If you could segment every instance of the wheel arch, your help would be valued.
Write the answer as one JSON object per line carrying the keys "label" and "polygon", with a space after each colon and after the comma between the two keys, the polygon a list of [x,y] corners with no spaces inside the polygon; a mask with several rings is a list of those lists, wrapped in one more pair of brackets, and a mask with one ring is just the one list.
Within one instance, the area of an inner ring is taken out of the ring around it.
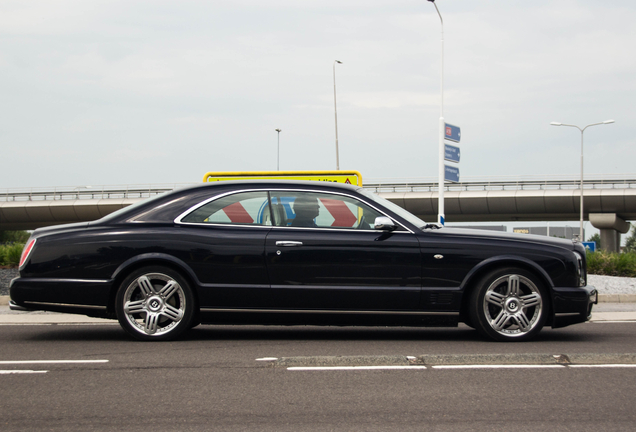
{"label": "wheel arch", "polygon": [[526,258],[512,255],[504,255],[502,256],[492,257],[483,261],[474,267],[464,278],[460,286],[462,293],[462,299],[460,313],[460,320],[464,322],[469,319],[468,309],[472,292],[475,288],[476,283],[489,272],[497,268],[506,267],[517,267],[533,273],[544,285],[547,290],[550,301],[548,312],[548,317],[547,324],[551,323],[553,315],[553,309],[554,293],[553,289],[554,285],[551,278],[547,272],[533,261]]}
{"label": "wheel arch", "polygon": [[155,253],[148,253],[135,256],[122,263],[114,272],[112,278],[113,282],[109,296],[108,310],[114,313],[115,309],[115,301],[119,287],[126,277],[133,272],[140,268],[154,265],[167,267],[179,273],[190,284],[195,301],[197,305],[196,312],[199,308],[198,286],[200,285],[198,279],[190,267],[183,261],[169,254]]}

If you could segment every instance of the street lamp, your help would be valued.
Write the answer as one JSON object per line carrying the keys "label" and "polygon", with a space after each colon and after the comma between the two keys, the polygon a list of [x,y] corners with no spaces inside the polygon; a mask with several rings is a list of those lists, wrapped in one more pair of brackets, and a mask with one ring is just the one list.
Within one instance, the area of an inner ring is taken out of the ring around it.
{"label": "street lamp", "polygon": [[444,197],[445,170],[444,159],[444,150],[445,127],[444,114],[444,39],[443,20],[438,8],[434,0],[427,0],[433,3],[440,19],[441,25],[441,77],[440,92],[441,94],[439,127],[438,136],[438,211],[438,223],[444,226],[445,220]]}
{"label": "street lamp", "polygon": [[337,118],[336,97],[336,80],[335,67],[336,63],[341,64],[343,63],[339,60],[335,60],[333,64],[333,70],[334,92],[334,103],[335,125],[335,133],[336,155],[336,160],[337,170],[340,170],[339,163],[339,158],[338,135]]}
{"label": "street lamp", "polygon": [[584,131],[589,127],[598,125],[609,124],[614,123],[614,120],[608,120],[598,123],[590,124],[582,128],[575,125],[566,124],[558,122],[551,122],[550,124],[554,126],[561,126],[574,127],[580,130],[581,136],[581,140],[580,173],[580,229],[579,238],[582,243],[585,239],[583,237],[584,211],[583,207],[584,201],[583,189],[584,173]]}
{"label": "street lamp", "polygon": [[280,170],[279,165],[280,147],[280,134],[281,130],[282,129],[278,128],[274,130],[277,132],[277,168],[278,172]]}

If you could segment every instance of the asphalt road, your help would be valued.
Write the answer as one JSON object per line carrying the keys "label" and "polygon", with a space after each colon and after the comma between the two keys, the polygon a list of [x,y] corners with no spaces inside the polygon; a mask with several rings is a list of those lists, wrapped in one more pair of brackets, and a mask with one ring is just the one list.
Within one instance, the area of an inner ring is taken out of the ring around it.
{"label": "asphalt road", "polygon": [[[558,330],[545,329],[536,341],[525,343],[495,343],[479,339],[475,331],[463,326],[457,329],[272,327],[197,327],[181,342],[143,343],[130,340],[118,325],[5,325],[0,327],[0,431],[35,430],[60,431],[193,431],[224,430],[235,431],[376,430],[529,431],[555,429],[563,431],[633,430],[636,423],[636,379],[635,356],[613,356],[608,354],[636,353],[635,322],[616,323],[589,323]],[[417,362],[421,355],[444,355],[456,365],[448,369]],[[567,356],[575,360],[570,364],[537,364],[531,360],[539,354]],[[498,354],[507,361],[494,366],[475,365],[475,355]],[[62,360],[67,363],[41,363]],[[331,366],[315,370],[316,365]],[[374,364],[374,369],[360,368]],[[393,369],[376,369],[388,365]]]}

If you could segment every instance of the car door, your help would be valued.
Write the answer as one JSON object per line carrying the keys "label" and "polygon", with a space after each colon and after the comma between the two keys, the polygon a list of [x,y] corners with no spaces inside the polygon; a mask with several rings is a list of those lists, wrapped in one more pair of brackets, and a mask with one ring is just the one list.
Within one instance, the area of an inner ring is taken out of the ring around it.
{"label": "car door", "polygon": [[281,191],[271,191],[272,207],[275,225],[267,235],[265,250],[267,266],[271,287],[271,306],[275,308],[313,310],[403,310],[416,309],[419,302],[421,282],[421,263],[419,242],[414,234],[404,228],[391,232],[375,230],[373,226],[376,217],[384,214],[354,197],[343,194],[306,191]]}
{"label": "car door", "polygon": [[265,307],[269,299],[269,283],[264,256],[265,252],[265,239],[272,226],[268,195],[267,191],[241,191],[228,194],[205,201],[191,210],[177,221],[185,231],[181,233],[182,242],[187,246],[187,256],[183,258],[190,266],[199,280],[201,288],[199,301],[201,307],[228,308]]}

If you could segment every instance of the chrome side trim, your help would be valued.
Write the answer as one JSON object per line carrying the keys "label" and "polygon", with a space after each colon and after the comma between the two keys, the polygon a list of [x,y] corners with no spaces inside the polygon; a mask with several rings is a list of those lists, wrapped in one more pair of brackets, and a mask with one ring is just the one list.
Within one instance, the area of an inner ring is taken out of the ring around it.
{"label": "chrome side trim", "polygon": [[[395,291],[414,291],[418,292],[422,291],[422,288],[418,286],[403,286],[397,287],[375,286],[345,286],[335,285],[331,286],[319,285],[272,285],[266,287],[269,288],[283,290],[321,290],[328,291],[326,290],[347,291],[388,291],[386,290]],[[219,286],[224,287],[224,284]]]}
{"label": "chrome side trim", "polygon": [[23,303],[28,304],[46,306],[71,307],[69,308],[83,308],[99,310],[105,310],[108,308],[105,306],[88,305],[70,304],[60,303],[40,302],[30,301],[26,301]]}
{"label": "chrome side trim", "polygon": [[243,313],[267,313],[290,314],[334,314],[369,315],[407,315],[414,316],[418,315],[423,316],[458,316],[460,312],[436,312],[414,311],[381,311],[363,310],[359,311],[353,310],[324,310],[302,309],[251,309],[229,308],[200,308],[201,312]]}
{"label": "chrome side trim", "polygon": [[32,311],[32,310],[19,305],[12,300],[9,301],[9,306],[10,310],[17,311],[29,312]]}
{"label": "chrome side trim", "polygon": [[81,279],[77,279],[55,278],[15,278],[23,281],[27,281],[36,280],[37,282],[52,283],[56,283],[60,282],[67,283],[109,283],[113,281],[109,280],[103,280]]}
{"label": "chrome side trim", "polygon": [[576,312],[572,313],[555,313],[554,316],[557,317],[577,316],[581,316],[583,314]]}

